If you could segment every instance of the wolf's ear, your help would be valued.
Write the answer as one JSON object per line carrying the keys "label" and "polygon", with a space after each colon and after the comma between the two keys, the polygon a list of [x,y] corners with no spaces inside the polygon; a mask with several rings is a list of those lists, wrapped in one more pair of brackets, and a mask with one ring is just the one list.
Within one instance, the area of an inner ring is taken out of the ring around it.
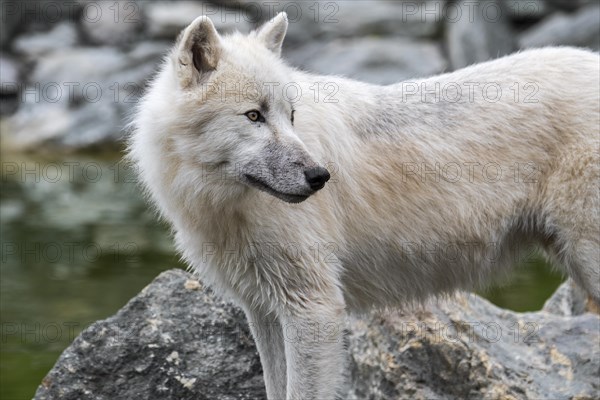
{"label": "wolf's ear", "polygon": [[181,83],[182,87],[187,87],[194,83],[200,83],[208,74],[216,69],[221,53],[221,39],[212,22],[207,16],[202,16],[197,18],[183,31],[178,42],[176,58],[178,77]]}
{"label": "wolf's ear", "polygon": [[264,43],[266,47],[279,56],[281,53],[281,47],[287,31],[288,25],[288,20],[286,12],[281,12],[275,16],[275,17],[258,29],[256,33],[257,37]]}

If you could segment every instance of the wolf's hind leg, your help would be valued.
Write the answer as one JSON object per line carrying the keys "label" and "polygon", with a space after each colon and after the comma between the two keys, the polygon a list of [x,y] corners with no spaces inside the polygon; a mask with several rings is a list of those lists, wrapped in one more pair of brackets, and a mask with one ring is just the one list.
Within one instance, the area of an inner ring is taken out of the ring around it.
{"label": "wolf's hind leg", "polygon": [[551,252],[579,286],[585,289],[596,302],[600,305],[600,156],[596,150],[574,148],[562,159],[554,173],[549,177],[547,186],[544,211],[547,218],[544,224],[548,228],[554,239],[550,247]]}
{"label": "wolf's hind leg", "polygon": [[600,305],[600,244],[598,240],[580,239],[573,248],[573,253],[567,256],[570,272],[572,270],[573,277],[578,284],[586,290],[596,303],[596,305]]}

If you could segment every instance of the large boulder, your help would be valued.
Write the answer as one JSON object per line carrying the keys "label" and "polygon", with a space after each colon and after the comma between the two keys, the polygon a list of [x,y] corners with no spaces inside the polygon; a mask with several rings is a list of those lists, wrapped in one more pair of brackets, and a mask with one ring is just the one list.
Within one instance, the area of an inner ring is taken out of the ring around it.
{"label": "large boulder", "polygon": [[[598,376],[600,369],[600,317],[591,313],[583,313],[583,298],[578,290],[565,283],[541,312],[517,313],[500,309],[474,294],[465,294],[409,312],[374,313],[362,319],[349,319],[350,376],[347,399],[518,399],[522,398],[583,399],[598,398],[600,387]],[[35,399],[205,399],[265,399],[260,362],[242,312],[233,305],[218,300],[191,275],[179,270],[171,270],[162,274],[114,316],[91,325],[65,351],[38,388]]]}
{"label": "large boulder", "polygon": [[24,34],[18,37],[12,44],[12,48],[18,55],[22,56],[28,61],[36,61],[48,54],[58,51],[63,51],[77,45],[79,39],[79,35],[77,31],[77,26],[71,22],[64,22],[55,25],[52,29],[46,32],[37,32]]}
{"label": "large boulder", "polygon": [[64,352],[38,389],[34,399],[89,400],[171,399],[184,400],[244,399],[253,400],[265,398],[261,365],[242,312],[230,304],[217,300],[190,275],[180,270],[171,270],[162,274],[114,316],[95,323],[80,334]]}
{"label": "large boulder", "polygon": [[427,41],[412,41],[402,38],[378,38],[369,37],[357,39],[338,39],[325,44],[313,43],[286,54],[291,63],[313,72],[324,74],[341,75],[375,84],[390,84],[413,78],[418,78],[437,74],[445,70],[447,65],[440,48],[436,43]]}
{"label": "large boulder", "polygon": [[35,0],[0,0],[0,50],[5,51],[9,48],[12,41],[16,36],[24,32],[49,30],[54,25],[63,21],[72,21],[76,20],[81,11],[81,0],[75,1]]}
{"label": "large boulder", "polygon": [[424,309],[406,313],[398,312],[375,314],[363,320],[355,320],[352,324],[350,343],[352,386],[349,399],[363,399],[503,399],[596,399],[600,394],[600,320],[597,315],[590,313],[578,315],[572,313],[584,311],[584,297],[579,289],[574,290],[565,283],[540,312],[518,313],[498,308],[475,294],[462,294],[451,300],[430,305]]}
{"label": "large boulder", "polygon": [[63,150],[85,150],[101,147],[115,147],[123,137],[126,117],[141,95],[148,79],[155,71],[160,58],[170,46],[163,42],[141,42],[127,52],[113,47],[78,47],[57,49],[39,58],[27,81],[20,88],[21,102],[16,113],[2,121],[2,145],[9,149],[30,151],[41,148]]}
{"label": "large boulder", "polygon": [[127,0],[119,0],[115,1],[86,1],[80,17],[80,24],[82,32],[87,42],[94,44],[101,45],[125,46],[140,40],[139,35],[143,29],[145,18],[144,20],[143,9],[138,2],[134,2]]}
{"label": "large boulder", "polygon": [[462,0],[446,13],[446,44],[450,63],[453,69],[458,69],[476,63],[485,61],[509,54],[513,51],[515,47],[512,33],[509,22],[510,13],[504,3],[496,0],[481,2]]}
{"label": "large boulder", "polygon": [[191,1],[187,0],[174,2],[168,1],[162,1],[148,2],[145,6],[145,12],[147,16],[147,33],[151,38],[166,39],[173,39],[196,18],[201,15],[209,15],[220,33],[229,33],[237,30],[246,33],[250,30],[252,26],[250,17],[242,11],[222,8],[205,2]]}
{"label": "large boulder", "polygon": [[[400,2],[385,0],[344,0],[332,2],[302,2],[285,0],[278,9],[287,11],[290,25],[286,39],[285,46],[292,48],[316,40],[329,40],[333,39],[372,36],[384,37],[393,36],[399,36],[417,38],[430,38],[438,36],[441,32],[443,8],[444,4],[436,0],[432,1],[422,1]],[[260,14],[264,19],[271,17],[274,11],[264,7]]]}
{"label": "large boulder", "polygon": [[20,75],[19,66],[18,62],[11,57],[0,53],[0,95],[12,95],[17,93],[20,82]]}
{"label": "large boulder", "polygon": [[12,57],[0,53],[0,116],[14,112],[18,106],[18,95],[21,82],[21,66],[19,62]]}
{"label": "large boulder", "polygon": [[586,47],[596,51],[600,49],[600,4],[593,4],[582,8],[573,14],[568,14],[560,12],[552,15],[521,34],[518,41],[521,48],[542,47],[552,45],[562,45]]}

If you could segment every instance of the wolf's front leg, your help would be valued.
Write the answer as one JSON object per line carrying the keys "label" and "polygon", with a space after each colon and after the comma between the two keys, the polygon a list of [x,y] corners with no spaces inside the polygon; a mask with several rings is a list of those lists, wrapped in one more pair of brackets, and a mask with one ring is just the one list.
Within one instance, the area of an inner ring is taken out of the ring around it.
{"label": "wolf's front leg", "polygon": [[342,382],[342,375],[344,359],[343,336],[344,311],[342,306],[337,305],[329,307],[324,306],[320,301],[308,305],[302,312],[282,317],[285,351],[287,363],[287,400],[333,400]]}
{"label": "wolf's front leg", "polygon": [[268,400],[282,400],[286,399],[286,364],[284,342],[282,328],[281,324],[275,316],[256,309],[247,309],[246,313],[248,320],[260,357]]}

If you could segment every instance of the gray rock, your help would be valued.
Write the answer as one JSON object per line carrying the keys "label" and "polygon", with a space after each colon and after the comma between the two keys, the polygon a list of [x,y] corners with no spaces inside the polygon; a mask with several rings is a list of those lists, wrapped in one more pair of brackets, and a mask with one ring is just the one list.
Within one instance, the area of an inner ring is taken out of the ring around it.
{"label": "gray rock", "polygon": [[[567,315],[572,308],[563,308],[560,315],[549,312],[517,313],[500,309],[474,294],[465,294],[410,312],[373,313],[361,319],[351,318],[349,322],[350,376],[347,399],[519,399],[524,398],[589,399],[598,398],[600,361],[600,319],[596,314]],[[114,316],[89,327],[65,351],[39,387],[34,399],[131,399],[264,399],[260,364],[242,312],[230,304],[219,301],[188,273],[172,269],[162,274]],[[577,301],[569,297],[581,295],[564,284],[559,290],[560,303],[572,304]]]}
{"label": "gray rock", "polygon": [[445,2],[437,0],[427,1],[396,2],[387,0],[377,1],[366,0],[358,1],[346,1],[338,2],[340,6],[339,12],[333,17],[340,21],[334,28],[340,36],[389,35],[397,35],[418,38],[429,38],[437,36],[440,32]]}
{"label": "gray rock", "polygon": [[71,22],[64,22],[57,25],[48,32],[27,34],[17,37],[12,45],[14,51],[30,60],[35,60],[44,55],[54,51],[67,49],[75,46],[78,42],[78,33],[75,24]]}
{"label": "gray rock", "polygon": [[0,94],[5,95],[13,95],[17,93],[21,81],[20,76],[20,67],[17,61],[13,58],[6,55],[0,53]]}
{"label": "gray rock", "polygon": [[546,16],[554,8],[545,0],[528,0],[524,1],[514,0],[504,0],[504,9],[506,9],[512,20],[518,21],[527,20],[538,20]]}
{"label": "gray rock", "polygon": [[464,0],[456,4],[459,13],[446,19],[446,44],[451,65],[454,70],[479,62],[485,61],[511,53],[515,47],[512,33],[509,26],[508,12],[503,3],[496,0],[481,2],[475,2]]}
{"label": "gray rock", "polygon": [[21,64],[17,62],[14,58],[1,53],[0,54],[0,116],[9,115],[14,113],[18,107],[18,93],[22,83],[21,80]]}
{"label": "gray rock", "polygon": [[129,80],[133,83],[141,83],[147,78],[146,73],[134,74],[129,72],[146,63],[151,63],[154,67],[169,47],[169,43],[161,42],[140,42],[137,46],[126,52],[113,47],[78,47],[58,50],[39,60],[31,76],[30,82],[44,84],[50,82],[62,84],[66,82],[76,82],[82,85],[92,82],[97,83],[102,86],[115,84],[115,82],[123,83],[122,75],[128,75]]}
{"label": "gray rock", "polygon": [[144,22],[143,9],[140,3],[127,0],[113,1],[87,1],[81,14],[80,24],[84,35],[88,41],[94,44],[105,45],[117,45],[121,46],[131,44],[137,37],[138,33],[142,30]]}
{"label": "gray rock", "polygon": [[251,29],[252,25],[243,11],[231,9],[224,9],[205,2],[191,1],[179,1],[175,2],[162,1],[150,2],[145,5],[145,12],[147,16],[147,32],[152,38],[173,39],[187,26],[197,17],[201,15],[209,15],[214,23],[219,32],[224,33],[235,31],[247,32]]}
{"label": "gray rock", "polygon": [[96,147],[116,147],[123,136],[124,117],[141,95],[146,81],[153,73],[161,56],[169,46],[165,43],[149,43],[143,42],[127,53],[111,47],[58,49],[39,59],[27,85],[23,90],[21,105],[16,113],[2,122],[3,144],[16,150],[33,150],[43,145],[58,150],[78,150]]}
{"label": "gray rock", "polygon": [[19,9],[19,4],[13,1],[1,0],[0,3],[0,48],[3,52],[14,36],[21,22],[22,14]]}
{"label": "gray rock", "polygon": [[446,63],[437,44],[429,42],[416,42],[401,38],[385,38],[379,39],[371,37],[359,39],[340,39],[332,41],[324,45],[318,44],[312,44],[293,51],[285,52],[292,64],[317,73],[341,75],[378,84],[390,84],[407,79],[432,75],[443,71],[446,67]]}
{"label": "gray rock", "polygon": [[407,313],[395,312],[373,315],[368,319],[353,321],[350,343],[353,386],[348,399],[522,399],[597,399],[600,388],[598,377],[600,368],[600,319],[594,314],[568,316],[551,314],[547,312],[517,313],[500,309],[474,294],[463,294],[450,301],[433,304],[422,310]]}
{"label": "gray rock", "polygon": [[35,394],[34,400],[58,399],[69,400],[192,399],[196,400],[231,399],[265,399],[260,362],[242,312],[229,304],[218,301],[202,288],[201,284],[183,271],[171,270],[162,274],[114,316],[93,324],[78,336],[72,344],[61,356],[54,367],[45,378]]}
{"label": "gray rock", "polygon": [[595,50],[600,50],[600,5],[595,4],[583,8],[571,15],[560,13],[554,14],[528,30],[519,37],[518,41],[521,48],[541,47],[551,45],[565,45],[586,47]]}
{"label": "gray rock", "polygon": [[81,4],[82,0],[70,1],[42,0],[0,0],[0,44],[3,50],[9,48],[12,40],[19,34],[34,31],[48,31],[54,26],[64,21],[75,21],[81,11]]}
{"label": "gray rock", "polygon": [[35,151],[40,149],[67,152],[95,148],[114,149],[122,137],[121,116],[111,102],[106,100],[100,100],[93,104],[84,104],[71,111],[67,103],[28,102],[21,104],[17,112],[2,122],[2,142],[5,149],[10,149],[14,151]]}
{"label": "gray rock", "polygon": [[596,3],[598,0],[547,0],[548,3],[553,6],[568,11],[572,11],[577,9],[583,6]]}
{"label": "gray rock", "polygon": [[31,76],[31,82],[42,83],[54,82],[58,83],[71,82],[75,82],[82,83],[103,81],[118,71],[124,70],[128,66],[128,61],[126,55],[117,49],[110,47],[97,48],[91,47],[76,47],[70,48],[60,49],[39,60]]}
{"label": "gray rock", "polygon": [[335,38],[363,37],[369,35],[392,36],[400,36],[420,38],[426,38],[435,37],[440,31],[442,20],[444,2],[437,1],[422,1],[400,2],[385,0],[343,0],[334,2],[304,2],[290,1],[282,3],[281,10],[285,10],[288,14],[290,26],[286,39],[290,45],[300,44],[320,37]]}

